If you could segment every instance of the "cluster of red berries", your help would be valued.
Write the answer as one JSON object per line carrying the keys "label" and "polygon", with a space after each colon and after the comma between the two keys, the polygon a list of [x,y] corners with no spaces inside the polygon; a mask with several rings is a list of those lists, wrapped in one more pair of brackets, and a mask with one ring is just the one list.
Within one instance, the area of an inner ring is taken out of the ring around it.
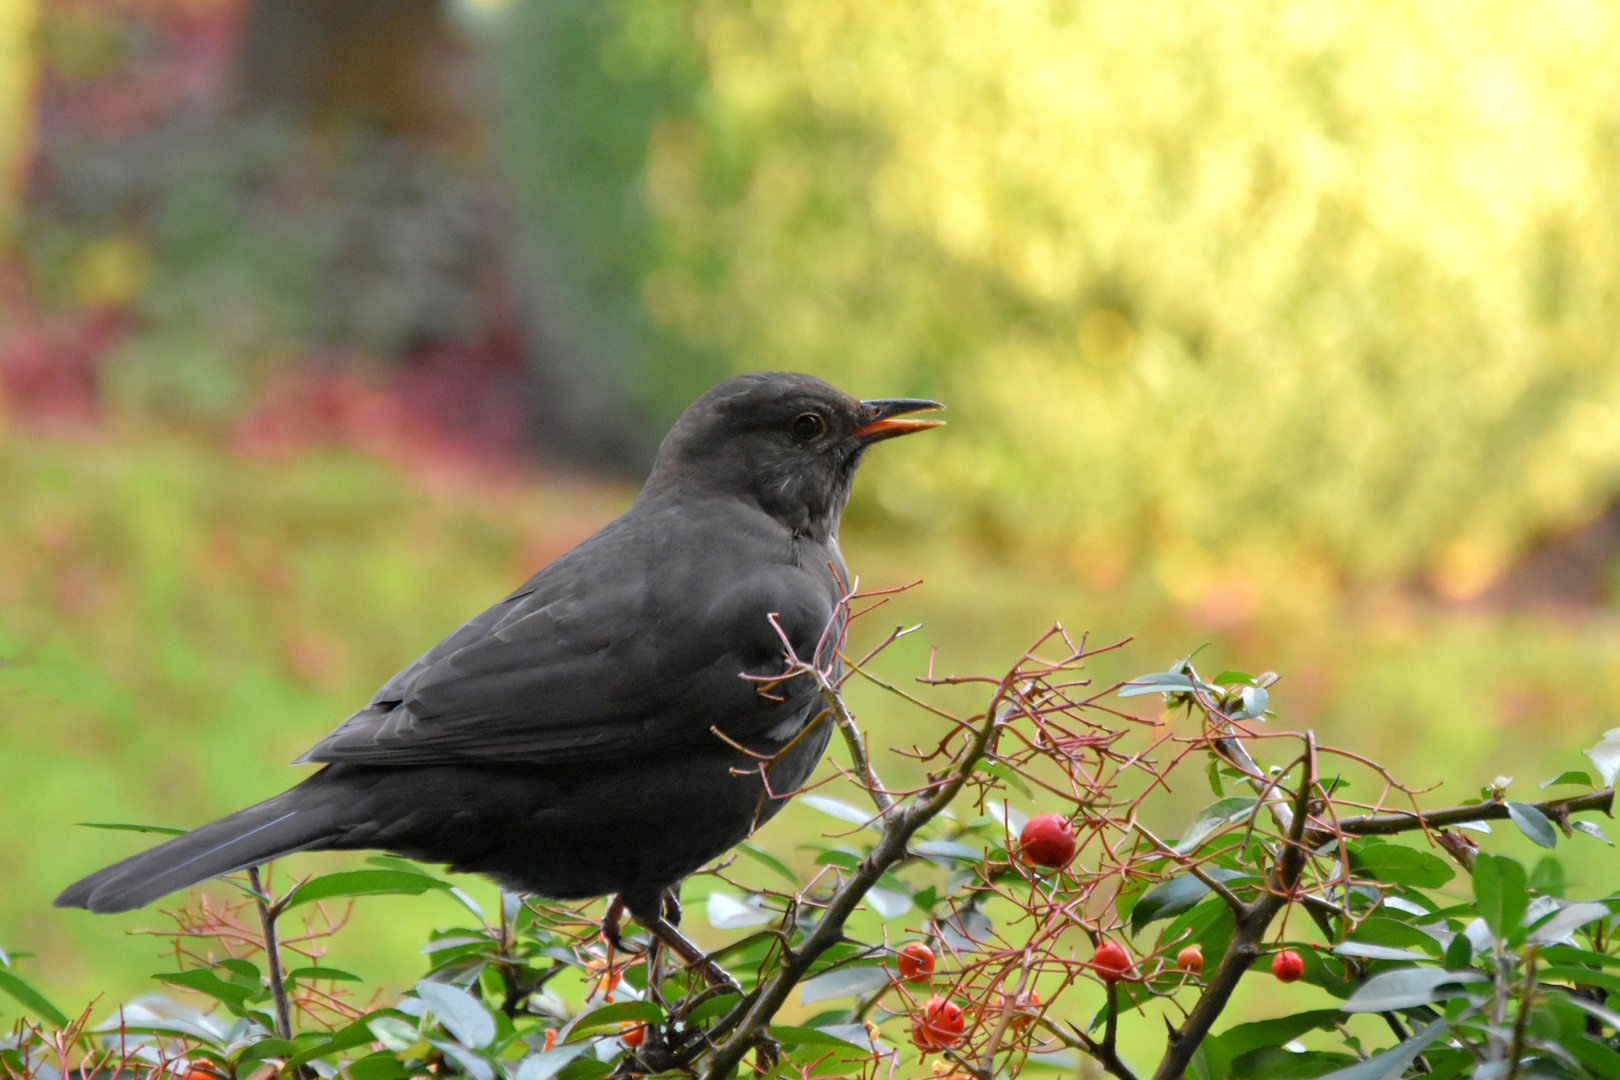
{"label": "cluster of red berries", "polygon": [[[1060,870],[1071,862],[1078,846],[1072,824],[1061,815],[1047,813],[1033,816],[1020,831],[1018,856],[1024,864]],[[962,1008],[950,999],[932,996],[912,1018],[911,1039],[924,1052],[952,1047],[962,1042],[967,1018]],[[915,984],[928,982],[936,967],[936,956],[926,943],[913,940],[897,951],[896,966],[899,980]],[[1114,983],[1130,975],[1134,965],[1123,946],[1106,938],[1095,947],[1090,965],[1105,983]],[[1297,982],[1304,975],[1304,961],[1295,950],[1281,950],[1272,957],[1272,974],[1283,983]],[[1032,991],[1018,997],[1010,1026],[1020,1033],[1033,1023],[1040,1006],[1040,997]],[[1190,974],[1200,975],[1205,961],[1200,945],[1190,944],[1178,951],[1175,967]],[[1005,1008],[1005,997],[997,995],[996,1008]]]}

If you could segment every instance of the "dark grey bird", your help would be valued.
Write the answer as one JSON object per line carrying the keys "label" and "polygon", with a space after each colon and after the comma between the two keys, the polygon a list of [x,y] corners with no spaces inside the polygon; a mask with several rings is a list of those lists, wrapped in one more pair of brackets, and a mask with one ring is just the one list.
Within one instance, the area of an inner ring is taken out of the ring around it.
{"label": "dark grey bird", "polygon": [[[829,722],[804,732],[822,711],[818,691],[806,676],[768,686],[752,678],[784,673],[783,634],[805,660],[836,638],[848,577],[838,546],[839,523],[857,465],[873,443],[940,424],[906,415],[942,406],[919,399],[858,400],[813,377],[788,373],[754,373],[722,381],[689,407],[663,440],[647,483],[625,513],[454,632],[388,681],[367,704],[297,760],[326,766],[290,790],[105,868],[64,890],[55,904],[105,912],[128,911],[206,879],[308,849],[378,849],[489,876],[509,890],[570,901],[616,893],[639,922],[656,922],[678,881],[743,840],[806,781],[828,744]],[[776,758],[762,778],[759,756]]]}

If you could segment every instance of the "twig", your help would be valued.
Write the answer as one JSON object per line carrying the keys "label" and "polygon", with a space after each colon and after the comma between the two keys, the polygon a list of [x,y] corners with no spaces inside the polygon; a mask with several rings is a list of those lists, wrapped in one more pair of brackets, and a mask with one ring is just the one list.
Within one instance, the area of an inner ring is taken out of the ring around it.
{"label": "twig", "polygon": [[835,720],[865,787],[881,814],[887,815],[895,805],[895,800],[890,796],[877,777],[860,732],[837,690],[831,683],[821,678],[820,692],[827,709]]}
{"label": "twig", "polygon": [[[1343,818],[1338,823],[1339,831],[1348,835],[1387,835],[1408,831],[1425,830],[1477,821],[1508,819],[1510,815],[1506,802],[1498,799],[1493,801],[1426,812],[1408,812],[1400,811]],[[1615,789],[1613,786],[1581,796],[1527,803],[1554,821],[1563,824],[1571,813],[1596,810],[1612,816]]]}
{"label": "twig", "polygon": [[704,1075],[705,1080],[724,1080],[731,1075],[791,993],[825,951],[842,940],[845,923],[866,894],[891,867],[906,858],[909,839],[955,799],[986,752],[1000,724],[1012,710],[1013,672],[1001,681],[984,718],[967,747],[954,762],[948,780],[925,796],[920,796],[906,809],[885,815],[886,824],[876,846],[854,869],[829,900],[822,917],[800,947],[757,991],[729,1037],[716,1050]]}
{"label": "twig", "polygon": [[263,935],[263,945],[268,965],[270,986],[275,1009],[276,1034],[280,1039],[291,1040],[292,1036],[289,1005],[283,981],[276,927],[276,919],[280,912],[273,912],[262,885],[258,867],[250,867],[247,872],[260,918]]}
{"label": "twig", "polygon": [[1306,731],[1302,773],[1291,811],[1291,826],[1288,841],[1272,871],[1270,888],[1263,892],[1234,919],[1234,934],[1220,963],[1194,1007],[1180,1027],[1171,1031],[1167,1051],[1154,1074],[1154,1080],[1182,1080],[1192,1056],[1223,1011],[1240,980],[1260,953],[1259,943],[1273,918],[1292,898],[1307,860],[1303,841],[1316,769],[1315,732]]}

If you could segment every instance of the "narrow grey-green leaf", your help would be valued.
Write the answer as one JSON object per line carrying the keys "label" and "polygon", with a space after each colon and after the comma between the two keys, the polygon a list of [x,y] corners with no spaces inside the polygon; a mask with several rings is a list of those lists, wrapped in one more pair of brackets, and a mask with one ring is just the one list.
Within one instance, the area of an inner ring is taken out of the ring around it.
{"label": "narrow grey-green leaf", "polygon": [[1435,959],[1427,954],[1395,947],[1355,941],[1344,941],[1334,947],[1332,951],[1336,955],[1389,960],[1401,960],[1417,962],[1427,962]]}
{"label": "narrow grey-green leaf", "polygon": [[874,886],[867,891],[865,901],[879,916],[886,920],[893,919],[911,910],[912,904],[911,898],[900,893]]}
{"label": "narrow grey-green leaf", "polygon": [[1547,943],[1559,941],[1590,922],[1608,918],[1611,913],[1607,905],[1596,902],[1582,902],[1568,905],[1545,922],[1534,928],[1525,940],[1530,943]]}
{"label": "narrow grey-green leaf", "polygon": [[711,924],[718,929],[736,929],[762,925],[771,921],[776,917],[774,913],[754,903],[743,901],[722,893],[717,892],[710,895],[706,904],[706,913]]}
{"label": "narrow grey-green leaf", "polygon": [[1600,826],[1590,821],[1580,820],[1571,823],[1573,829],[1593,837],[1610,846],[1614,846],[1603,831]]}
{"label": "narrow grey-green leaf", "polygon": [[1341,1008],[1344,1012],[1380,1012],[1432,1003],[1438,997],[1453,996],[1462,991],[1456,989],[1450,993],[1441,993],[1441,987],[1483,981],[1485,976],[1476,971],[1450,971],[1419,968],[1403,968],[1375,975],[1357,988]]}
{"label": "narrow grey-green leaf", "polygon": [[58,1027],[65,1027],[69,1022],[68,1018],[42,995],[31,986],[9,971],[0,971],[0,990],[5,992],[25,1008],[39,1017]]}
{"label": "narrow grey-green leaf", "polygon": [[461,988],[447,984],[420,980],[416,985],[417,994],[443,1025],[460,1042],[477,1050],[486,1047],[493,1041],[496,1031],[495,1024],[491,1015],[483,1003]]}
{"label": "narrow grey-green leaf", "polygon": [[880,966],[842,968],[810,979],[800,985],[800,1000],[802,1004],[851,996],[884,986],[890,981],[890,975]]}
{"label": "narrow grey-green leaf", "polygon": [[1408,1067],[1428,1046],[1440,1038],[1448,1029],[1447,1021],[1439,1018],[1419,1032],[1388,1050],[1372,1057],[1323,1076],[1318,1080],[1397,1080],[1404,1075]]}
{"label": "narrow grey-green leaf", "polygon": [[187,830],[178,828],[140,824],[84,822],[77,822],[78,826],[104,830],[121,831],[175,836],[184,834]]}
{"label": "narrow grey-green leaf", "polygon": [[[1133,934],[1152,922],[1177,915],[1193,907],[1211,891],[1206,883],[1188,872],[1172,878],[1153,887],[1141,897],[1131,911],[1131,926]],[[1222,883],[1246,876],[1243,872],[1226,868],[1212,867],[1204,871],[1208,876]]]}
{"label": "narrow grey-green leaf", "polygon": [[314,878],[297,887],[284,901],[283,910],[322,900],[377,895],[418,895],[431,889],[449,889],[449,883],[421,873],[387,869],[372,869],[337,872]]}
{"label": "narrow grey-green leaf", "polygon": [[1186,854],[1196,849],[1203,839],[1223,826],[1232,822],[1241,820],[1248,816],[1257,802],[1253,797],[1234,796],[1219,800],[1203,809],[1186,829],[1174,847],[1175,853]]}
{"label": "narrow grey-green leaf", "polygon": [[841,801],[820,795],[802,795],[798,801],[832,817],[853,824],[876,829],[875,814],[866,812]]}
{"label": "narrow grey-green leaf", "polygon": [[1594,786],[1589,775],[1585,771],[1570,770],[1564,772],[1553,778],[1543,782],[1538,786],[1542,789],[1561,784],[1577,784],[1589,787]]}
{"label": "narrow grey-green leaf", "polygon": [[1537,808],[1527,803],[1508,801],[1506,804],[1510,817],[1520,830],[1535,843],[1546,848],[1556,847],[1558,833],[1549,819]]}
{"label": "narrow grey-green leaf", "polygon": [[549,1050],[529,1055],[523,1059],[518,1067],[515,1080],[550,1080],[565,1066],[586,1052],[590,1048],[590,1044],[583,1042],[567,1043]]}

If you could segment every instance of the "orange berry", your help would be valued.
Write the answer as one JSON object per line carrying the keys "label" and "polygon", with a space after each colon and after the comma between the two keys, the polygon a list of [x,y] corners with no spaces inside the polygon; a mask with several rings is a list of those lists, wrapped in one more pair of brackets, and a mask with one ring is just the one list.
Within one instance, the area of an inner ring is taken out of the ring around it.
{"label": "orange berry", "polygon": [[910,983],[926,983],[935,970],[936,958],[929,946],[921,941],[912,941],[900,948],[896,963],[900,979]]}
{"label": "orange berry", "polygon": [[965,1016],[960,1006],[950,1000],[933,996],[924,1005],[921,1013],[913,1015],[911,1037],[914,1044],[923,1051],[940,1049],[957,1045],[961,1041],[965,1025]]}
{"label": "orange berry", "polygon": [[1202,951],[1198,944],[1185,946],[1177,955],[1176,961],[1177,967],[1184,971],[1194,974],[1200,973],[1204,962]]}
{"label": "orange berry", "polygon": [[1060,868],[1067,865],[1073,858],[1076,848],[1075,834],[1068,820],[1057,814],[1046,813],[1037,815],[1027,822],[1020,834],[1020,857],[1027,863],[1050,868]]}
{"label": "orange berry", "polygon": [[[1040,1010],[1041,1000],[1037,992],[1031,990],[1016,998],[1013,1005],[1013,1012],[1009,1020],[1009,1027],[1016,1032],[1022,1032],[1031,1026]],[[1005,995],[997,994],[995,1000],[995,1006],[998,1011],[1005,1006]]]}
{"label": "orange berry", "polygon": [[1115,982],[1131,970],[1131,961],[1123,948],[1111,940],[1104,940],[1096,949],[1092,958],[1092,964],[1104,982]]}
{"label": "orange berry", "polygon": [[1273,956],[1271,967],[1273,975],[1280,981],[1284,983],[1291,983],[1299,980],[1304,974],[1304,961],[1298,953],[1292,950],[1282,950]]}
{"label": "orange berry", "polygon": [[627,1025],[621,1030],[620,1041],[625,1047],[633,1049],[639,1047],[645,1040],[647,1028],[645,1024]]}
{"label": "orange berry", "polygon": [[544,1042],[543,1051],[549,1051],[554,1048],[558,1034],[558,1029],[554,1028],[546,1028],[544,1032]]}

